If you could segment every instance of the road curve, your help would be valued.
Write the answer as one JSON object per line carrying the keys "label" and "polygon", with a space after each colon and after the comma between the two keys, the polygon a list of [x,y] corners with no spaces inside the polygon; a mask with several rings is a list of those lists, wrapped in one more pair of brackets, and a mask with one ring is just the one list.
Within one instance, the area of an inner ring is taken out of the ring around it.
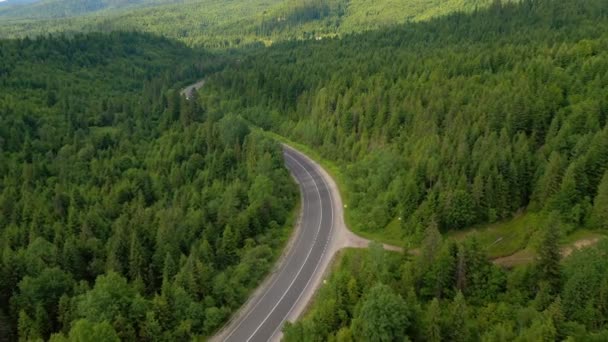
{"label": "road curve", "polygon": [[279,339],[282,325],[295,309],[301,307],[301,302],[307,300],[302,296],[314,286],[315,276],[324,271],[322,260],[326,257],[327,251],[332,235],[335,218],[332,193],[324,177],[311,160],[285,145],[284,150],[285,163],[299,184],[302,196],[302,210],[300,223],[290,249],[284,257],[284,261],[279,267],[274,276],[269,279],[269,283],[258,296],[250,301],[248,308],[221,333],[214,339],[224,341],[253,342],[275,340]]}
{"label": "road curve", "polygon": [[[278,341],[282,335],[281,327],[286,320],[293,322],[302,314],[320,285],[334,255],[341,249],[347,247],[366,248],[370,241],[355,235],[348,229],[344,221],[343,205],[337,185],[331,177],[321,166],[299,151],[283,143],[284,158],[286,165],[300,186],[302,201],[302,208],[299,222],[296,231],[274,271],[258,288],[243,307],[236,313],[230,322],[213,337],[210,341],[244,341],[248,342],[265,341]],[[181,92],[188,100],[200,88],[206,84],[204,79],[185,88]],[[403,248],[384,244],[384,249],[402,252]]]}

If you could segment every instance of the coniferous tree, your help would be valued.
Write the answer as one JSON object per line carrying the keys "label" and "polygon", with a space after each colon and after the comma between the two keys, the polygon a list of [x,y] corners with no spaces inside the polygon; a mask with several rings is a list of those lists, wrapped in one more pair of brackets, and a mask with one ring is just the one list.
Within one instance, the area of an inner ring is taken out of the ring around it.
{"label": "coniferous tree", "polygon": [[593,207],[591,215],[591,225],[597,228],[602,229],[608,229],[608,172],[606,172],[603,177],[598,187],[597,194],[594,200]]}
{"label": "coniferous tree", "polygon": [[561,257],[559,245],[559,226],[555,213],[543,232],[542,239],[540,243],[538,252],[539,256],[537,267],[540,279],[546,282],[549,288],[550,294],[555,294],[559,292],[561,285],[561,270],[560,261]]}

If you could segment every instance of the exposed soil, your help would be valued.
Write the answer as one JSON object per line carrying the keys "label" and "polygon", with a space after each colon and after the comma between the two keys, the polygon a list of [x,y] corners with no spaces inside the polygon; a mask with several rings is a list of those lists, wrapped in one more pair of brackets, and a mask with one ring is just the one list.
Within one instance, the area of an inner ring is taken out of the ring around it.
{"label": "exposed soil", "polygon": [[[526,264],[533,262],[537,256],[535,252],[528,249],[524,249],[509,256],[497,258],[493,260],[494,264],[508,268]],[[598,243],[603,237],[596,237],[586,238],[575,241],[575,242],[561,248],[561,253],[563,259],[571,255],[574,251],[592,246]]]}

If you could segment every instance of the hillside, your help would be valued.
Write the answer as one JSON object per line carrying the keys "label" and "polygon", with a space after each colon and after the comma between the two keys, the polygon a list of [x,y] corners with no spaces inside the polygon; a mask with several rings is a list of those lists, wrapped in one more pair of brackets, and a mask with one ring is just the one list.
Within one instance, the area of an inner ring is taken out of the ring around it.
{"label": "hillside", "polygon": [[[108,8],[113,9],[88,15],[64,19],[27,20],[19,17],[18,13],[5,12],[6,21],[0,25],[0,36],[15,37],[60,32],[131,30],[150,32],[181,40],[191,45],[200,45],[213,48],[237,47],[246,44],[259,43],[270,44],[277,41],[329,37],[379,28],[409,21],[418,21],[459,11],[472,11],[490,4],[492,0],[405,1],[383,0],[374,1],[360,0],[332,0],[328,1],[310,0],[303,1],[287,0],[237,0],[228,2],[220,0],[191,0],[183,2],[146,8],[125,8],[121,10],[111,2],[96,0],[90,5],[94,8]],[[48,13],[59,12],[64,13],[63,7],[72,8],[68,0],[48,0],[21,9],[33,13],[47,13],[36,9],[38,6],[47,6],[49,1],[57,2]],[[80,3],[71,12],[85,13]],[[135,2],[139,4],[159,3],[164,1]]]}
{"label": "hillside", "polygon": [[347,186],[350,224],[353,229],[382,239],[384,227],[391,225],[398,238],[420,240],[426,227],[434,221],[444,231],[507,219],[520,210],[558,212],[568,231],[580,227],[605,227],[605,205],[608,159],[608,143],[605,51],[603,47],[608,37],[604,11],[606,0],[593,0],[581,5],[571,1],[530,2],[522,5],[497,5],[476,15],[453,15],[440,20],[317,42],[290,42],[259,51],[244,60],[240,65],[213,76],[207,84],[205,95],[224,100],[219,104],[222,110],[239,112],[258,125],[278,132],[310,146],[324,157],[340,164]]}
{"label": "hillside", "polygon": [[34,19],[51,18],[59,18],[77,16],[107,10],[118,10],[150,6],[169,3],[180,2],[184,0],[48,0],[20,1],[8,0],[0,10],[0,17],[9,17]]}
{"label": "hillside", "polygon": [[[298,196],[277,138],[293,141],[327,168],[337,180],[344,201],[333,201],[304,165],[300,165],[315,200],[303,200],[303,209],[327,201],[330,209],[301,210],[317,226],[316,236],[295,241],[320,241],[317,256],[326,255],[321,229],[332,230],[343,206],[348,226],[365,237],[402,246],[407,253],[386,252],[378,242],[366,249],[344,251],[327,277],[318,271],[320,290],[306,317],[283,328],[285,341],[608,341],[608,186],[608,0],[436,0],[195,0],[137,8],[102,1],[81,9],[64,0],[44,0],[40,4],[64,4],[71,9],[42,20],[14,17],[1,18],[0,33],[5,36],[63,32],[52,36],[0,40],[0,331],[0,340],[45,340],[174,341],[205,340],[227,321],[271,269],[293,225]],[[310,281],[299,277],[304,266],[280,268],[281,275],[257,292],[277,302],[250,301],[270,310],[268,316],[242,312],[253,318],[251,341],[271,316],[280,325],[293,309],[284,304],[285,316],[275,310],[286,296],[299,297],[295,281],[306,291]],[[205,85],[186,101],[179,90],[197,81]],[[273,291],[272,283],[286,284],[285,290]],[[493,264],[489,257],[511,258]],[[309,249],[304,261],[318,249]]]}
{"label": "hillside", "polygon": [[[375,341],[379,340],[480,341],[606,341],[608,337],[608,311],[605,304],[608,292],[608,243],[603,239],[561,261],[560,240],[589,230],[604,233],[608,230],[608,20],[607,0],[549,0],[504,4],[496,2],[487,9],[331,39],[283,42],[252,52],[208,79],[200,102],[210,111],[239,113],[255,125],[305,145],[330,164],[342,180],[347,221],[356,232],[382,240],[420,247],[414,255],[393,255],[374,245],[369,251],[347,251],[321,289],[307,317],[284,329],[285,341]],[[490,262],[487,255],[496,239],[482,240],[473,235],[454,241],[452,234],[490,225],[501,230],[500,236],[513,237],[507,253],[526,247],[527,263],[510,271]],[[505,225],[515,217],[524,219]]]}
{"label": "hillside", "polygon": [[0,6],[6,6],[21,5],[30,4],[41,0],[2,0],[4,1],[0,1]]}

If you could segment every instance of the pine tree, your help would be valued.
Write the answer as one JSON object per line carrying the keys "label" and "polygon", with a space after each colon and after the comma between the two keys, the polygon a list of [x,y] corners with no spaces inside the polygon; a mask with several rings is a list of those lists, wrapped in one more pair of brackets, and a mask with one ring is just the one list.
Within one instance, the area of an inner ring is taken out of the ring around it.
{"label": "pine tree", "polygon": [[591,226],[600,229],[608,229],[608,170],[604,175],[598,187],[596,198],[595,196],[590,222],[591,222]]}
{"label": "pine tree", "polygon": [[468,309],[466,301],[462,292],[458,291],[450,307],[449,320],[449,328],[448,332],[450,341],[460,341],[465,342],[470,340],[469,322],[469,318]]}
{"label": "pine tree", "polygon": [[544,206],[547,200],[559,191],[562,174],[562,158],[558,152],[553,152],[545,166],[544,172],[538,182],[538,186],[534,194],[535,204],[540,207]]}
{"label": "pine tree", "polygon": [[561,298],[558,296],[552,304],[544,311],[548,314],[552,321],[556,331],[556,336],[557,340],[562,341],[567,337],[567,333],[565,323],[566,323],[566,319],[564,314],[562,308]]}
{"label": "pine tree", "polygon": [[558,221],[556,214],[552,214],[548,225],[544,230],[542,240],[538,249],[539,258],[537,266],[540,280],[542,281],[546,281],[552,294],[558,293],[561,287],[561,269],[560,260],[561,258],[559,246],[559,228]]}
{"label": "pine tree", "polygon": [[237,238],[231,227],[228,225],[226,225],[223,232],[219,250],[218,251],[217,259],[217,263],[221,265],[226,266],[233,264],[236,260],[237,256]]}
{"label": "pine tree", "polygon": [[145,262],[140,242],[135,230],[132,233],[131,238],[129,258],[129,276],[131,280],[142,278],[145,273],[144,269],[145,265]]}
{"label": "pine tree", "polygon": [[442,243],[442,237],[437,224],[435,220],[432,220],[430,224],[427,227],[424,233],[424,239],[422,243],[422,261],[428,266],[432,264],[435,258],[441,247]]}
{"label": "pine tree", "polygon": [[442,341],[441,327],[442,313],[438,298],[434,298],[430,303],[425,314],[425,329],[424,333],[426,338],[428,342],[438,342]]}

